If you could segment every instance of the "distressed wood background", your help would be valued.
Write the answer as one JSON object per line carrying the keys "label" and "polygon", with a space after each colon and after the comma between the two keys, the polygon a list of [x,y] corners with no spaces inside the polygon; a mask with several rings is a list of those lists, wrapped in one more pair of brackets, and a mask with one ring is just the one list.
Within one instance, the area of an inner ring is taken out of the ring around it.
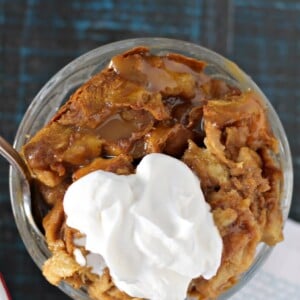
{"label": "distressed wood background", "polygon": [[[107,43],[127,38],[157,36],[187,40],[210,48],[234,60],[256,81],[271,101],[278,113],[286,130],[293,154],[295,178],[294,198],[290,217],[300,221],[299,181],[300,177],[300,64],[300,1],[246,0],[195,0],[179,1],[165,0],[139,1],[105,0],[101,1],[67,0],[40,1],[36,0],[20,1],[0,0],[0,133],[12,143],[18,126],[26,109],[38,91],[59,69],[82,53]],[[0,158],[0,271],[4,274],[13,299],[35,300],[66,299],[64,294],[46,282],[26,251],[16,229],[11,210],[8,189],[8,164]]]}

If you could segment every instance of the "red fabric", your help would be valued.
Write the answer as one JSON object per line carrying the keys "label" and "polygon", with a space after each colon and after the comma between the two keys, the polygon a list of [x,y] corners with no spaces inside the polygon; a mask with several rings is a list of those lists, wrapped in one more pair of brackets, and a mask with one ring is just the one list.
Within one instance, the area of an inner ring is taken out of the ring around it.
{"label": "red fabric", "polygon": [[[7,297],[7,300],[12,300],[11,296],[9,292],[3,276],[0,272],[0,282],[1,286],[0,289],[1,287],[4,291]],[[5,298],[4,300],[6,300]]]}

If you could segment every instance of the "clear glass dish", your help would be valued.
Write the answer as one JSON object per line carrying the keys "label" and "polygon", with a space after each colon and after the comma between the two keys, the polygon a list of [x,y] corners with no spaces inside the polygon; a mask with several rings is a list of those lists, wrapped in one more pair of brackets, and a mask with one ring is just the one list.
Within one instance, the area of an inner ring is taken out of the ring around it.
{"label": "clear glass dish", "polygon": [[[251,89],[257,92],[261,97],[268,109],[268,115],[271,126],[275,135],[279,139],[280,151],[277,159],[283,171],[284,179],[282,190],[282,206],[284,221],[288,217],[291,201],[293,185],[293,175],[290,148],[283,127],[274,109],[264,94],[250,78],[232,62],[214,52],[200,46],[182,41],[162,38],[140,38],[121,41],[102,46],[85,54],[74,60],[52,77],[35,97],[24,116],[16,135],[14,145],[17,150],[37,131],[50,120],[57,110],[80,85],[96,73],[103,69],[109,62],[111,57],[128,49],[141,45],[150,47],[152,53],[159,54],[170,52],[175,52],[208,62],[207,71],[210,75],[227,81],[243,90]],[[44,239],[34,230],[24,208],[24,204],[21,186],[21,177],[11,168],[9,178],[12,209],[19,232],[28,252],[40,269],[50,254]],[[262,244],[258,246],[254,262],[247,272],[243,274],[237,283],[218,299],[228,299],[249,281],[249,280],[259,269],[272,250],[269,246]],[[84,289],[78,290],[63,282],[58,286],[61,290],[74,299],[86,300],[89,299]]]}

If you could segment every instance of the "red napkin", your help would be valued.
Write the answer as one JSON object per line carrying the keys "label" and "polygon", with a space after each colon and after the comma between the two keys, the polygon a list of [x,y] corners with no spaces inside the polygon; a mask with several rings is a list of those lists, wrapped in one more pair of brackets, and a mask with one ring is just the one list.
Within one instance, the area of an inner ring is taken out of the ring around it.
{"label": "red napkin", "polygon": [[12,300],[12,299],[9,293],[6,283],[5,283],[3,275],[0,272],[0,299],[3,300]]}

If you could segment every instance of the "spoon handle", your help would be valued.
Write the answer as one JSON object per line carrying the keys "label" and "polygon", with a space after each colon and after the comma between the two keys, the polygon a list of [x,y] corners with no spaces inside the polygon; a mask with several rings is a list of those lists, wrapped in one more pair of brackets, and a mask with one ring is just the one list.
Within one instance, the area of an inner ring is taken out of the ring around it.
{"label": "spoon handle", "polygon": [[[23,202],[24,211],[28,221],[33,229],[40,239],[45,239],[39,228],[33,215],[32,207],[36,210],[36,206],[32,205],[32,203],[35,199],[32,200],[31,195],[31,187],[34,185],[31,185],[33,182],[27,166],[18,152],[0,135],[0,153],[10,164],[13,167],[20,173],[21,177],[21,188],[22,192]],[[2,300],[1,294],[0,297]]]}
{"label": "spoon handle", "polygon": [[0,154],[15,168],[21,173],[23,177],[29,181],[31,179],[30,178],[27,167],[25,163],[22,159],[19,153],[14,149],[12,145],[7,142],[1,135],[0,137]]}

